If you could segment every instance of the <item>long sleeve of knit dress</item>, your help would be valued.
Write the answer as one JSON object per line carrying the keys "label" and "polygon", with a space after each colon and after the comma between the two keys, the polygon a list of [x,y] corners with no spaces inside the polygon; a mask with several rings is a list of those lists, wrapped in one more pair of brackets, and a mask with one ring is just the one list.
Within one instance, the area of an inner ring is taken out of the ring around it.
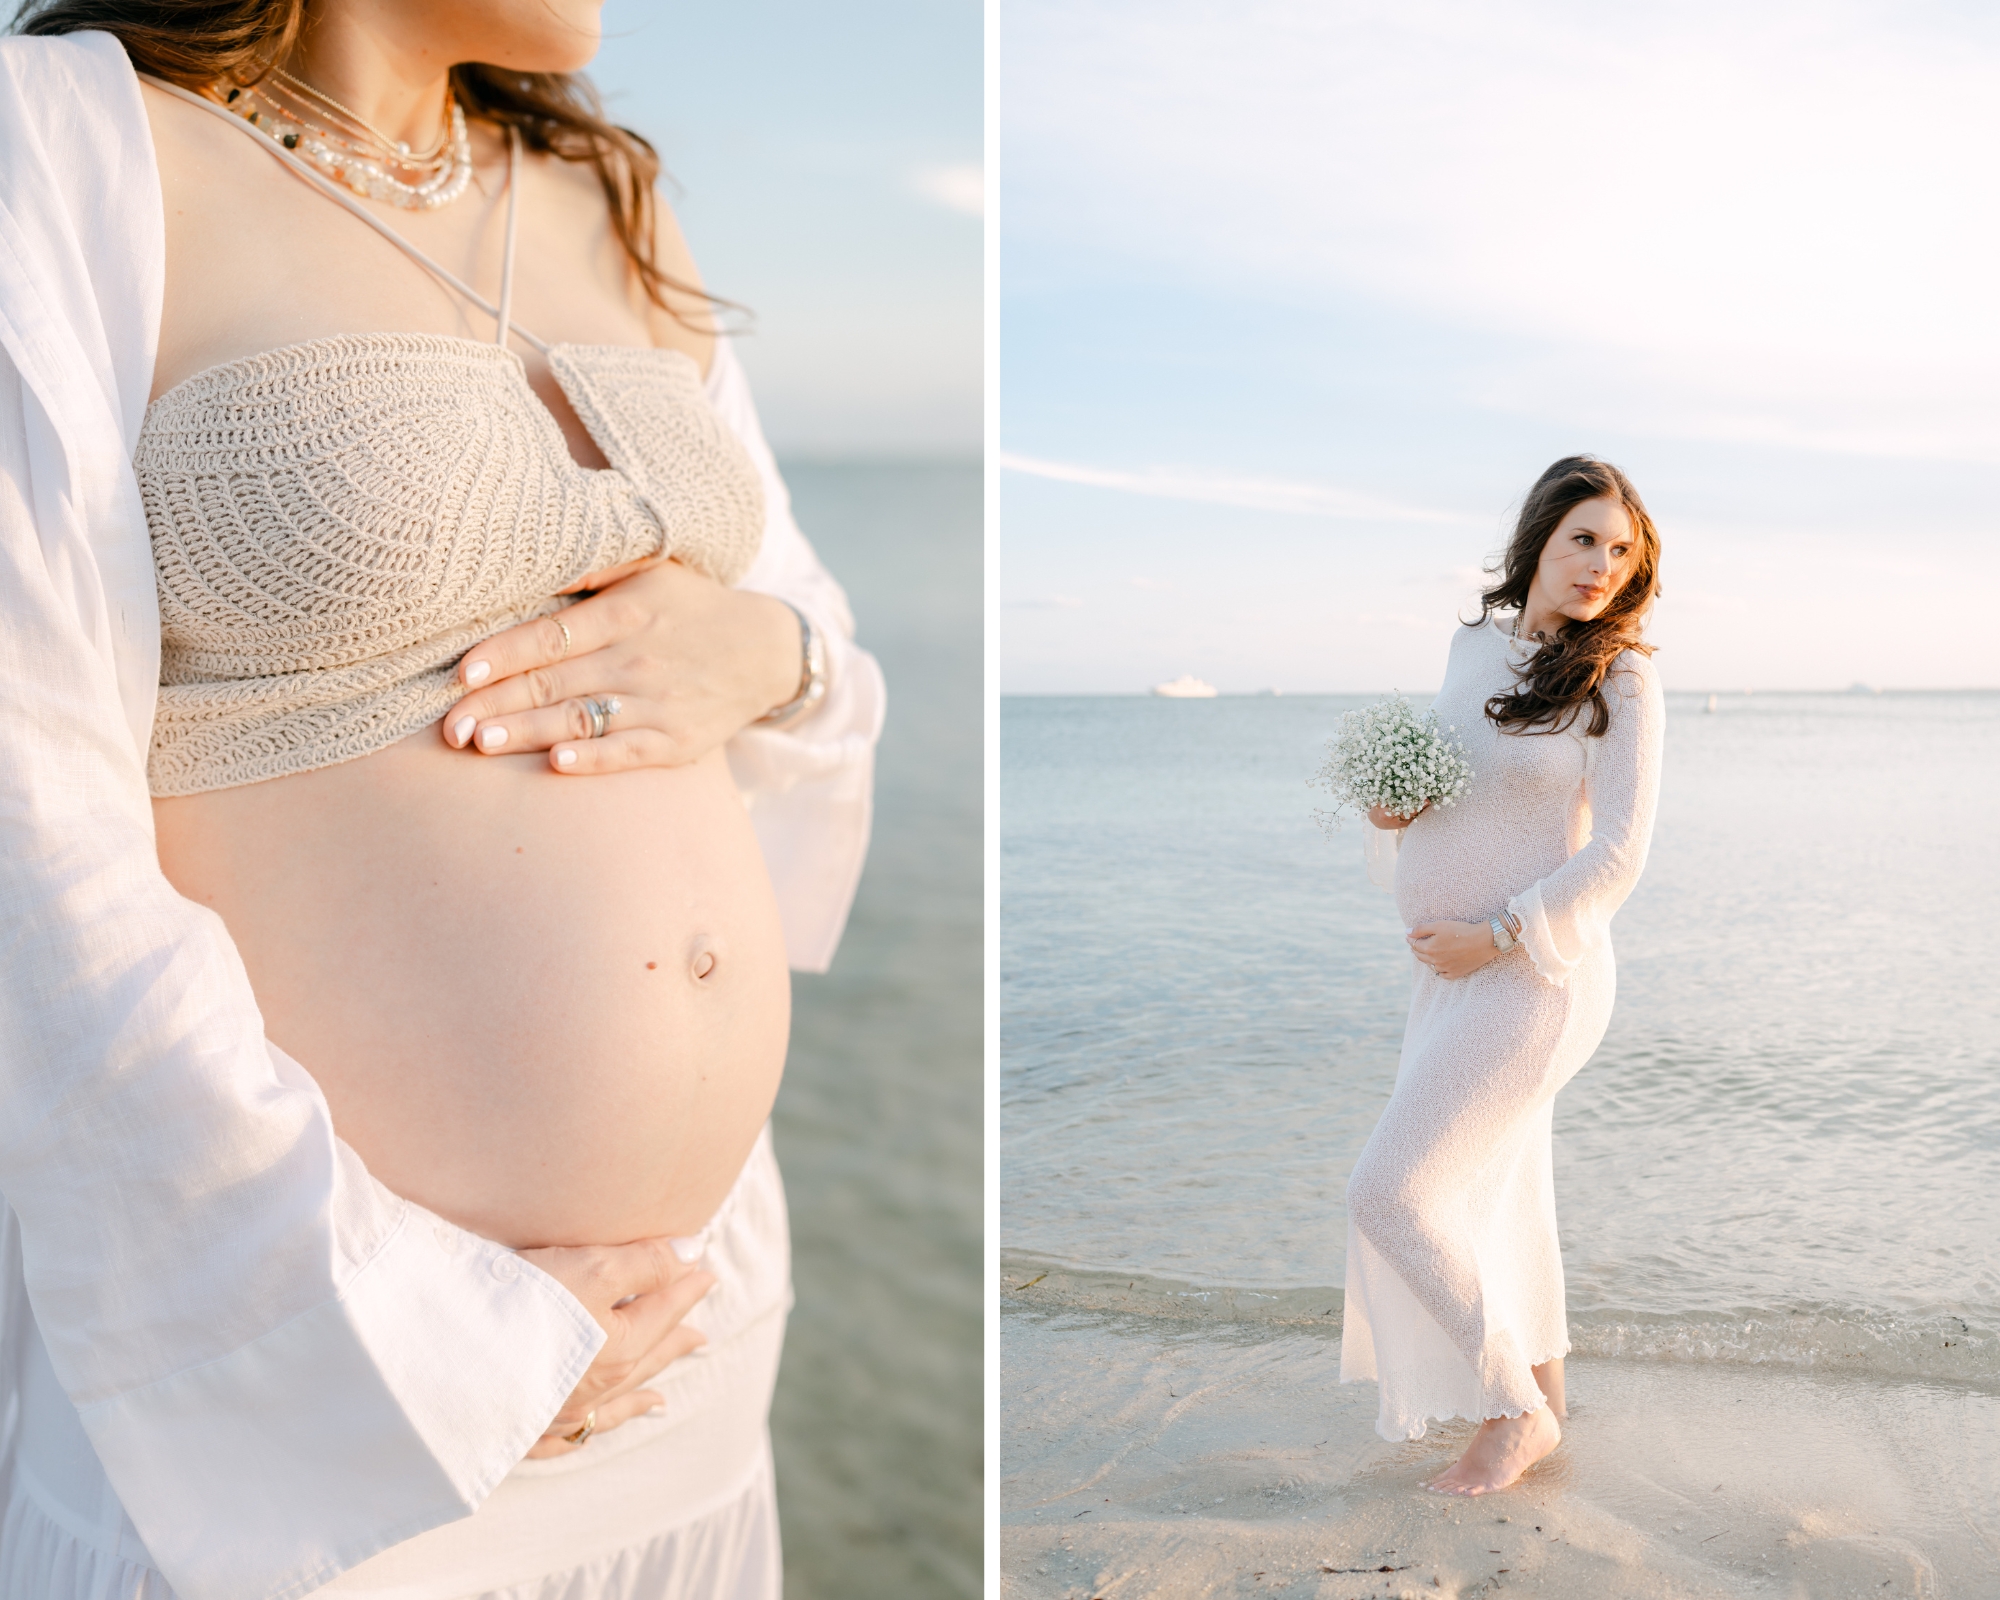
{"label": "long sleeve of knit dress", "polygon": [[1394,1092],[1350,1177],[1341,1380],[1380,1383],[1379,1433],[1390,1439],[1421,1437],[1429,1420],[1520,1415],[1544,1403],[1530,1368],[1569,1350],[1552,1178],[1551,1117],[1554,1096],[1594,1052],[1608,1025],[1616,981],[1608,924],[1643,870],[1656,807],[1664,716],[1661,689],[1649,659],[1631,651],[1620,657],[1604,686],[1612,718],[1604,737],[1586,738],[1582,724],[1560,733],[1501,732],[1483,715],[1486,699],[1511,686],[1524,648],[1492,622],[1457,635],[1436,710],[1462,744],[1475,776],[1456,805],[1424,813],[1403,832],[1393,856],[1394,888],[1405,926],[1436,920],[1482,921],[1506,905],[1524,921],[1522,944],[1463,979],[1444,980],[1419,962]]}

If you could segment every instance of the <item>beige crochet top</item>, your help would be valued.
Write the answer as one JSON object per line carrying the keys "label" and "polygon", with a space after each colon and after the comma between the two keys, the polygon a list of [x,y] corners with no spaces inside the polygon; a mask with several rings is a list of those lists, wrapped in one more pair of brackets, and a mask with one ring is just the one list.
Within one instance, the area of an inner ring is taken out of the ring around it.
{"label": "beige crochet top", "polygon": [[504,626],[560,608],[556,592],[590,572],[664,551],[728,584],[755,558],[763,526],[762,485],[747,452],[708,407],[698,366],[681,353],[638,347],[551,345],[549,365],[612,469],[578,467],[554,419],[530,390],[520,358],[498,345],[422,334],[381,333],[317,340],[213,368],[182,383],[148,407],[134,459],[156,562],[162,631],[162,683],[148,770],[154,795],[181,795],[307,771],[371,754],[438,720],[461,693],[453,673],[464,651]]}
{"label": "beige crochet top", "polygon": [[[500,629],[563,607],[559,592],[590,573],[663,552],[729,585],[745,574],[759,549],[764,523],[762,480],[746,450],[708,405],[698,365],[683,353],[644,347],[547,344],[511,322],[520,139],[510,128],[504,261],[496,306],[249,122],[178,86],[158,85],[246,135],[496,321],[496,342],[393,331],[316,339],[202,371],[153,401],[143,419],[134,462],[155,556],[162,634],[161,685],[148,767],[155,796],[185,795],[298,773],[370,755],[438,720],[460,695],[454,673],[463,652]],[[580,467],[507,342],[516,335],[542,352],[565,396],[610,464],[608,471]]]}

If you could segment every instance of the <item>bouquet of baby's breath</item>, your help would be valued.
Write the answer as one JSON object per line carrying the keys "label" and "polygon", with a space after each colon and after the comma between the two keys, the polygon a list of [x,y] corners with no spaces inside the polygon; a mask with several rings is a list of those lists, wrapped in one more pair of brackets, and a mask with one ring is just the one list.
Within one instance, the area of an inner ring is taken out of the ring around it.
{"label": "bouquet of baby's breath", "polygon": [[1399,816],[1410,817],[1426,804],[1447,808],[1462,795],[1473,775],[1450,729],[1441,729],[1434,710],[1418,715],[1399,693],[1366,708],[1343,714],[1341,734],[1328,745],[1327,756],[1313,782],[1332,792],[1334,810],[1314,813],[1323,827],[1337,826],[1342,811],[1350,808],[1363,814],[1375,804]]}

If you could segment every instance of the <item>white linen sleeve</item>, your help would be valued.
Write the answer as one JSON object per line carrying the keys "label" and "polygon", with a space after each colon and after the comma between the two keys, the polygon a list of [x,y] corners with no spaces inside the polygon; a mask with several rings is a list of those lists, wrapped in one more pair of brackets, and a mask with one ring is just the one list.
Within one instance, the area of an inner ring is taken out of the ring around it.
{"label": "white linen sleeve", "polygon": [[1601,739],[1583,739],[1587,760],[1585,787],[1591,830],[1587,842],[1562,866],[1508,901],[1508,909],[1522,922],[1522,941],[1538,974],[1560,988],[1578,964],[1607,940],[1610,920],[1635,885],[1645,865],[1654,825],[1663,752],[1664,700],[1657,674],[1649,659],[1630,650],[1619,657],[1604,682],[1611,722]]}
{"label": "white linen sleeve", "polygon": [[0,351],[0,1091],[0,1190],[19,1222],[21,1280],[54,1368],[124,1509],[174,1591],[190,1600],[257,1600],[303,1594],[385,1547],[471,1512],[534,1443],[603,1342],[594,1320],[553,1278],[387,1192],[337,1137],[318,1085],[267,1042],[242,962],[219,917],[177,894],[158,868],[144,769],[119,698],[115,666],[79,612],[56,522],[70,513],[63,440]]}
{"label": "white linen sleeve", "polygon": [[819,560],[792,515],[789,494],[763,435],[745,373],[729,339],[718,339],[708,379],[709,400],[755,460],[764,484],[767,523],[759,555],[739,586],[785,599],[803,612],[824,641],[829,690],[813,714],[783,729],[747,727],[726,746],[731,772],[749,810],[777,896],[792,968],[813,973],[827,970],[844,928],[866,855],[872,820],[873,762],[885,715],[886,689],[878,664],[854,642],[855,623],[844,591]]}

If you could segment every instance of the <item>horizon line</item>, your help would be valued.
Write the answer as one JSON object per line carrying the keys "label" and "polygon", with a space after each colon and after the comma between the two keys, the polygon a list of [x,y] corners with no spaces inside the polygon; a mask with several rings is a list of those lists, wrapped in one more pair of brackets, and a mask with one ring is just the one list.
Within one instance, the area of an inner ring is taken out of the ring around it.
{"label": "horizon line", "polygon": [[[1152,688],[1103,690],[1011,690],[1002,688],[999,698],[1079,698],[1190,699],[1198,701],[1210,699],[1345,698],[1373,695],[1386,697],[1398,693],[1414,697],[1435,696],[1437,689],[1290,689],[1218,690],[1215,696],[1186,697],[1159,695]],[[1923,694],[2000,694],[1999,683],[1990,685],[1850,685],[1842,687],[1791,687],[1675,688],[1665,690],[1666,695],[1744,699],[1760,695],[1830,695],[1854,699],[1892,695]]]}

